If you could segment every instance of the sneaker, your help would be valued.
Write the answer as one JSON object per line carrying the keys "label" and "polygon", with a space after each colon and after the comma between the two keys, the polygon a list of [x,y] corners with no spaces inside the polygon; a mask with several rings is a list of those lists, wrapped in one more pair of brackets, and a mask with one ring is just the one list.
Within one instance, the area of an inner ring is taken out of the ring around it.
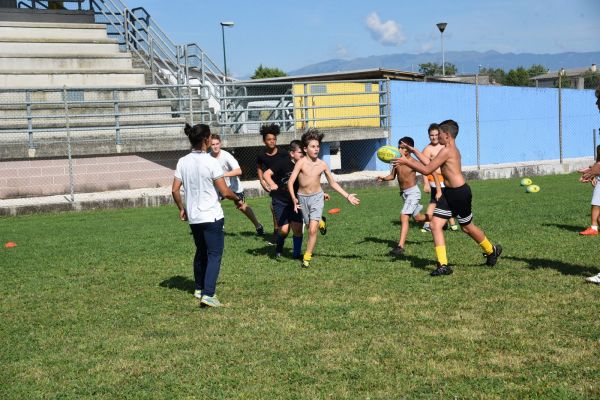
{"label": "sneaker", "polygon": [[270,245],[276,245],[277,243],[278,232],[274,232],[272,236],[267,240],[267,243]]}
{"label": "sneaker", "polygon": [[459,230],[459,226],[456,224],[452,224],[454,225],[450,225],[451,232],[452,231],[457,231]]}
{"label": "sneaker", "polygon": [[278,259],[282,257],[282,253],[280,252],[276,252],[274,255],[275,258]]}
{"label": "sneaker", "polygon": [[200,302],[201,307],[202,306],[213,307],[221,307],[222,305],[218,299],[214,296],[203,296]]}
{"label": "sneaker", "polygon": [[199,299],[203,298],[202,297],[201,290],[195,290],[193,296]]}
{"label": "sneaker", "polygon": [[310,262],[306,260],[302,259],[301,263],[301,267],[304,268],[309,268],[310,266]]}
{"label": "sneaker", "polygon": [[492,266],[496,265],[497,261],[497,260],[500,256],[502,252],[502,248],[501,245],[497,244],[497,245],[493,246],[493,251],[492,253],[488,255],[484,254],[486,258],[486,265],[491,266]]}
{"label": "sneaker", "polygon": [[264,227],[261,225],[259,225],[256,229],[256,235],[259,236],[263,236],[264,234]]}
{"label": "sneaker", "polygon": [[453,272],[452,268],[450,266],[446,265],[439,265],[438,263],[438,267],[433,271],[432,271],[430,275],[432,276],[451,275]]}
{"label": "sneaker", "polygon": [[431,228],[430,228],[429,224],[425,225],[419,230],[423,233],[426,233],[431,232]]}
{"label": "sneaker", "polygon": [[584,236],[593,235],[598,235],[598,230],[596,230],[590,227],[589,226],[586,230],[579,232],[579,235],[586,235]]}
{"label": "sneaker", "polygon": [[389,255],[398,256],[402,255],[403,251],[404,253],[404,248],[400,247],[402,246],[396,245],[391,251],[390,249]]}
{"label": "sneaker", "polygon": [[322,235],[325,235],[327,232],[327,226],[326,217],[322,215],[322,219],[319,224],[319,230]]}
{"label": "sneaker", "polygon": [[589,277],[585,278],[586,281],[591,283],[600,284],[600,272],[599,274]]}

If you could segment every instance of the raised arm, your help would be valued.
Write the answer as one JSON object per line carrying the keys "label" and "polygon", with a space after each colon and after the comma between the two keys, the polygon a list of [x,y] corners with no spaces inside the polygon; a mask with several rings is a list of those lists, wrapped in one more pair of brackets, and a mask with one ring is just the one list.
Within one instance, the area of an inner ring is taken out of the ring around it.
{"label": "raised arm", "polygon": [[405,148],[411,153],[413,154],[425,165],[429,164],[430,161],[429,154],[421,153],[418,149],[403,142],[401,142],[400,147]]}
{"label": "raised arm", "polygon": [[429,162],[429,164],[425,165],[419,162],[411,157],[403,157],[396,159],[392,161],[393,165],[407,165],[412,169],[424,175],[428,175],[437,170],[443,163],[447,161],[449,154],[445,148],[440,151],[436,157]]}

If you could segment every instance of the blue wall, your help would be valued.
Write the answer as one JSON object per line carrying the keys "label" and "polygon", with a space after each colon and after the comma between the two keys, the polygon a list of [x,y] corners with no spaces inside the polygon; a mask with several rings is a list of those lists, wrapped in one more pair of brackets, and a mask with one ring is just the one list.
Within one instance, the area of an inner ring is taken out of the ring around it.
{"label": "blue wall", "polygon": [[[481,164],[488,164],[559,159],[558,111],[558,89],[479,86],[479,99]],[[389,144],[396,145],[400,137],[411,136],[415,140],[416,146],[421,149],[428,143],[427,130],[430,123],[454,118],[460,126],[457,143],[461,151],[464,166],[477,165],[475,85],[392,81],[391,86],[391,114],[392,136]],[[583,90],[563,89],[563,158],[594,156],[592,129],[600,127],[600,114],[596,108],[594,90]]]}

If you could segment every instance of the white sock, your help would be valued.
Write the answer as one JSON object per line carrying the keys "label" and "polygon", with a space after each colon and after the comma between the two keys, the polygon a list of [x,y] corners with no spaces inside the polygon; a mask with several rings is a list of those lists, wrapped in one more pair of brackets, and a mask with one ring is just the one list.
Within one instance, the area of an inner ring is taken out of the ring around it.
{"label": "white sock", "polygon": [[598,231],[598,226],[596,225],[597,226],[592,225],[591,228],[594,230]]}

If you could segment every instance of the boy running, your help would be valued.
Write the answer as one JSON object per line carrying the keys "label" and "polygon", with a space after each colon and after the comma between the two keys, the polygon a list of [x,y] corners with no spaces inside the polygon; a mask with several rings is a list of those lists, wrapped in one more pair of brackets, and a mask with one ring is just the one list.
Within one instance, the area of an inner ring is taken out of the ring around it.
{"label": "boy running", "polygon": [[241,168],[238,162],[230,152],[221,149],[221,137],[217,134],[211,134],[211,156],[218,160],[224,172],[223,176],[228,187],[240,198],[243,203],[239,208],[253,224],[256,230],[256,234],[261,237],[264,233],[264,228],[258,221],[251,207],[246,204],[243,187],[239,178],[242,174]]}
{"label": "boy running", "polygon": [[446,182],[446,188],[437,203],[430,226],[432,231],[437,259],[437,268],[430,274],[433,276],[448,275],[454,271],[448,264],[443,227],[447,219],[456,216],[463,232],[467,234],[481,246],[488,266],[494,266],[502,252],[502,247],[498,245],[493,245],[486,237],[484,232],[472,222],[473,216],[471,210],[472,197],[470,187],[466,182],[461,170],[461,156],[455,142],[459,129],[458,124],[452,120],[446,120],[439,125],[439,141],[444,147],[435,158],[429,160],[420,152],[408,144],[401,144],[418,157],[422,164],[411,158],[404,157],[394,160],[394,165],[405,165],[425,175],[429,174],[439,168]]}
{"label": "boy running", "polygon": [[[261,126],[260,131],[265,148],[260,150],[257,156],[256,162],[257,164],[257,173],[260,183],[264,190],[270,193],[271,189],[263,177],[263,173],[275,162],[282,158],[286,159],[289,157],[284,152],[280,152],[277,147],[277,137],[280,133],[280,127],[275,124],[267,124]],[[271,211],[273,218],[273,239],[271,239],[272,244],[275,244],[277,236],[278,228],[275,214],[271,205]]]}
{"label": "boy running", "polygon": [[[430,200],[425,213],[428,217],[428,221],[431,221],[437,200],[436,195],[437,190],[436,189],[437,186],[436,177],[439,181],[439,185],[443,191],[445,185],[439,168],[434,172],[424,177],[423,188],[425,193],[430,193]],[[431,160],[435,157],[444,146],[440,144],[438,139],[439,131],[439,125],[435,123],[431,123],[428,129],[428,135],[430,142],[423,150],[422,152],[424,156]],[[454,218],[449,218],[449,224],[452,231],[458,231],[458,226],[455,222]],[[430,227],[428,222],[425,222],[421,231],[424,232],[430,232]],[[443,227],[446,228],[447,224]]]}
{"label": "boy running", "polygon": [[[293,234],[293,259],[301,259],[301,252],[303,236],[302,227],[302,217],[301,213],[294,210],[294,204],[288,190],[287,184],[290,177],[297,162],[303,157],[302,144],[299,140],[293,140],[289,146],[289,158],[286,159],[282,158],[272,164],[270,168],[263,173],[263,177],[271,189],[272,208],[275,214],[277,224],[279,228],[276,242],[275,257],[280,257],[283,250],[284,242],[288,234],[291,226]],[[297,193],[298,186],[297,181],[294,188]]]}
{"label": "boy running", "polygon": [[[320,183],[321,174],[324,174],[331,188],[339,193],[355,206],[360,204],[360,200],[353,194],[349,194],[334,180],[326,163],[318,158],[321,142],[324,136],[315,129],[310,129],[301,136],[304,153],[307,155],[297,162],[287,184],[288,190],[294,204],[294,211],[301,210],[304,224],[308,225],[309,236],[305,253],[302,262],[302,267],[309,267],[312,256],[316,243],[317,235],[324,205],[324,195]],[[299,182],[297,196],[293,188],[297,178]]]}
{"label": "boy running", "polygon": [[[400,193],[404,203],[400,216],[401,227],[399,243],[390,251],[390,255],[400,256],[404,251],[404,247],[409,228],[409,222],[411,215],[416,222],[423,222],[427,220],[426,216],[419,212],[424,208],[420,203],[421,197],[421,193],[417,183],[416,171],[405,165],[395,165],[388,176],[376,178],[377,182],[388,181],[397,178],[400,188]],[[404,157],[410,157],[409,151],[405,148],[401,148],[399,144],[404,143],[414,147],[414,140],[410,137],[402,137],[398,144],[399,150]]]}

